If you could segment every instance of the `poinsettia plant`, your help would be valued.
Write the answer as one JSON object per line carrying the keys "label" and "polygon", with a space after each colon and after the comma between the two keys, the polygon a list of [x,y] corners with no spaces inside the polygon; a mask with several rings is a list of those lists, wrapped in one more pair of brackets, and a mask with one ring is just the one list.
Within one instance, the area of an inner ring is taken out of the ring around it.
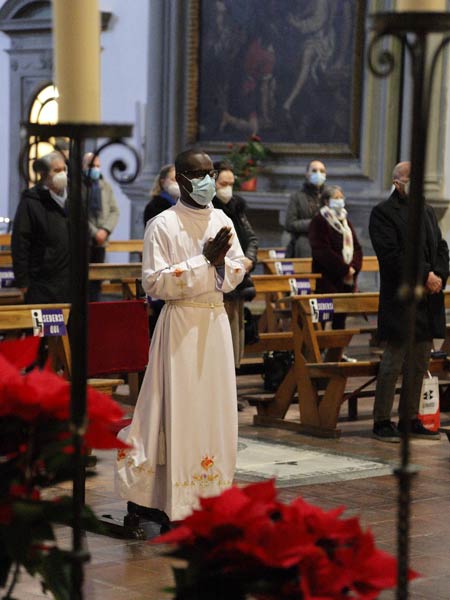
{"label": "poinsettia plant", "polygon": [[[71,479],[73,475],[73,455],[69,422],[70,410],[70,384],[47,368],[24,371],[27,339],[16,342],[2,342],[0,346],[0,588],[7,588],[4,599],[10,599],[22,568],[41,579],[43,588],[50,591],[57,600],[69,598],[70,582],[70,553],[58,548],[54,528],[56,524],[72,525],[72,498],[68,496],[53,497],[46,489]],[[115,448],[124,446],[116,437],[117,421],[123,417],[121,408],[108,396],[88,387],[87,400],[87,413],[88,421],[84,444],[85,461],[88,462],[87,448]],[[83,512],[83,526],[92,530],[100,530],[98,520],[86,505]]]}
{"label": "poinsettia plant", "polygon": [[260,170],[262,166],[263,161],[270,157],[272,153],[270,149],[263,145],[260,137],[256,135],[251,135],[245,143],[229,144],[230,151],[225,158],[232,164],[234,173],[236,177],[236,185],[239,187],[241,183],[255,177]]}
{"label": "poinsettia plant", "polygon": [[[235,486],[216,497],[201,499],[201,510],[196,510],[171,531],[155,539],[152,543],[176,544],[169,556],[185,560],[185,566],[173,568],[176,586],[173,590],[176,600],[244,599],[277,600],[375,600],[382,590],[395,586],[397,562],[394,557],[376,548],[372,532],[362,530],[358,518],[342,518],[343,508],[325,511],[299,498],[288,504],[278,501],[274,481],[268,481],[239,488]],[[409,571],[409,578],[417,577],[416,573]]]}

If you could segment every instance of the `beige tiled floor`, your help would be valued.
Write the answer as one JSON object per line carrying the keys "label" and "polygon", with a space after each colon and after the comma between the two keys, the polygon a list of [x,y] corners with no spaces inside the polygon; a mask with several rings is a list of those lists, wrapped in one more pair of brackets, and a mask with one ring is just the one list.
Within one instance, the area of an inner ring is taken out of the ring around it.
{"label": "beige tiled floor", "polygon": [[[411,445],[411,461],[421,468],[414,482],[412,505],[411,566],[423,574],[423,578],[411,584],[410,600],[450,600],[450,452],[450,445],[445,437],[438,442],[414,441]],[[170,560],[161,556],[161,549],[142,541],[114,539],[110,537],[87,534],[87,544],[92,558],[85,571],[85,599],[90,600],[126,600],[143,599],[161,600],[171,597],[161,590],[172,583]],[[280,491],[281,500],[287,501],[299,495],[324,508],[346,505],[348,515],[359,515],[364,526],[372,527],[379,547],[395,553],[397,518],[397,485],[394,475],[373,478],[285,488]],[[340,440],[328,440],[313,438],[282,430],[257,428],[251,424],[255,408],[247,407],[239,415],[241,435],[270,440],[280,440],[362,457],[387,460],[397,464],[399,453],[398,445],[384,444],[372,439],[370,435],[371,423],[370,412],[373,399],[360,401],[358,422],[340,422],[343,433]],[[112,453],[101,453],[97,477],[87,483],[87,501],[99,514],[112,513],[118,516],[123,515],[124,503],[114,494]],[[14,595],[21,600],[44,598],[36,582],[24,576]],[[255,382],[259,377],[239,377],[239,390]],[[70,532],[63,530],[59,533],[63,543],[70,543]],[[396,592],[390,591],[379,596],[383,600],[393,600]],[[450,421],[448,414],[442,414],[442,422],[448,426]],[[295,418],[298,410],[294,405],[290,410]]]}

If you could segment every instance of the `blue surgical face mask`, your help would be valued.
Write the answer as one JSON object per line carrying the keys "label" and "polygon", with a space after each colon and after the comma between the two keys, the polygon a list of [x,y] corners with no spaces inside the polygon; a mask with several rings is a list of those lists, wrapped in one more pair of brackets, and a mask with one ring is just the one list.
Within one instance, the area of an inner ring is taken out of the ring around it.
{"label": "blue surgical face mask", "polygon": [[100,169],[97,167],[92,167],[88,169],[85,169],[85,175],[89,177],[94,181],[99,179],[100,177]]}
{"label": "blue surgical face mask", "polygon": [[216,192],[215,184],[215,180],[208,174],[201,178],[196,178],[189,180],[192,186],[192,190],[189,194],[192,199],[199,205],[203,206],[207,206],[211,203],[214,196]]}
{"label": "blue surgical face mask", "polygon": [[318,187],[322,186],[325,182],[326,180],[326,175],[320,172],[316,172],[311,173],[309,177],[310,183]]}
{"label": "blue surgical face mask", "polygon": [[331,198],[329,201],[329,207],[332,209],[339,210],[337,211],[342,210],[345,206],[345,199],[341,198]]}

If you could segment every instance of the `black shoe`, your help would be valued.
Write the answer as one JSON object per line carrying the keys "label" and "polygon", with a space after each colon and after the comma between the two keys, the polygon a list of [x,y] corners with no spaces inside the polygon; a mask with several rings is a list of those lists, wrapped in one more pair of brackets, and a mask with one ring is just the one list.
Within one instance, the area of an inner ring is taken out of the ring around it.
{"label": "black shoe", "polygon": [[150,508],[142,506],[128,500],[127,505],[127,509],[128,515],[134,515],[146,520],[154,522],[162,526],[170,528],[170,520],[166,513],[158,509]]}
{"label": "black shoe", "polygon": [[[436,440],[440,440],[440,433],[437,431],[431,431],[424,427],[420,419],[412,419],[410,426],[410,434],[411,438],[423,439]],[[398,425],[398,429],[401,433],[405,430],[404,423],[401,421],[399,421]]]}
{"label": "black shoe", "polygon": [[400,443],[400,434],[397,429],[394,423],[388,420],[383,420],[385,421],[374,422],[373,429],[373,437],[380,441],[392,443]]}

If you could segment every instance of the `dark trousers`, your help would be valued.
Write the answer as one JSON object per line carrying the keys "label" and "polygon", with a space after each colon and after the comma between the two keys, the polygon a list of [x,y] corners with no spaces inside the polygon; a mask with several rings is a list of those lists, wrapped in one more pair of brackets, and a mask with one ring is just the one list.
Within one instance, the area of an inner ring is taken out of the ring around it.
{"label": "dark trousers", "polygon": [[[408,375],[406,361],[406,344],[387,342],[381,361],[377,379],[373,416],[375,422],[390,420],[393,404],[397,379],[401,373],[405,382]],[[432,342],[427,340],[414,343],[414,355],[412,397],[406,397],[406,390],[403,382],[400,396],[399,413],[404,414],[410,419],[416,418],[419,408],[421,389],[424,376],[427,371],[432,346]]]}
{"label": "dark trousers", "polygon": [[[105,247],[93,245],[90,247],[89,262],[92,263],[101,263],[105,262],[105,257],[106,251]],[[101,281],[89,281],[89,290],[88,288],[90,302],[96,302],[100,300],[101,286]]]}

